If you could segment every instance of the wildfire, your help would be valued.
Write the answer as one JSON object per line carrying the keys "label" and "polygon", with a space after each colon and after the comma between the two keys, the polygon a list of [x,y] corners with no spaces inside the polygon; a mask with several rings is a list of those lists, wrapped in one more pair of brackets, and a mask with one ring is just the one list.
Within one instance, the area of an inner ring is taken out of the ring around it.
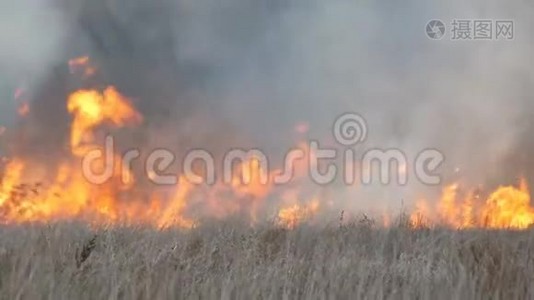
{"label": "wildfire", "polygon": [[6,201],[10,198],[11,194],[15,189],[15,187],[19,182],[21,178],[22,172],[24,168],[24,163],[19,160],[14,160],[9,162],[5,168],[4,175],[2,179],[2,183],[0,191],[0,206],[3,206]]}
{"label": "wildfire", "polygon": [[92,130],[103,123],[108,122],[117,127],[122,127],[129,123],[139,123],[142,119],[141,115],[133,109],[128,100],[121,95],[114,87],[108,87],[102,92],[94,90],[81,90],[74,93],[69,97],[67,107],[68,111],[75,116],[72,124],[70,145],[75,154],[83,155],[83,142],[92,142],[94,138]]}
{"label": "wildfire", "polygon": [[[192,212],[197,212],[201,217],[222,218],[235,214],[246,215],[252,223],[258,221],[259,212],[265,209],[273,200],[277,205],[277,224],[290,230],[318,214],[321,209],[325,209],[325,199],[307,191],[303,192],[302,186],[275,187],[272,180],[281,170],[268,171],[258,157],[251,157],[237,165],[229,183],[217,183],[213,185],[196,185],[189,182],[185,176],[181,176],[177,184],[166,188],[146,188],[146,182],[138,180],[134,171],[122,169],[121,153],[113,153],[117,168],[112,169],[110,179],[100,184],[91,183],[82,170],[82,160],[89,150],[103,148],[102,134],[110,130],[118,131],[127,126],[137,126],[143,122],[143,117],[135,108],[132,102],[115,87],[111,85],[103,89],[84,89],[75,91],[66,97],[66,107],[71,116],[70,135],[64,139],[69,148],[65,156],[57,160],[46,162],[16,154],[11,157],[2,157],[3,165],[0,186],[0,223],[43,222],[78,219],[97,225],[118,224],[146,224],[159,228],[177,227],[191,228],[200,221]],[[464,191],[459,183],[445,187],[438,202],[422,200],[418,202],[410,219],[414,226],[423,226],[434,222],[457,228],[509,228],[524,229],[534,224],[534,210],[527,185],[524,180],[519,187],[500,187],[483,198],[481,191]],[[306,178],[308,169],[315,160],[305,159],[317,155],[305,144],[299,144],[304,157],[295,163],[294,178]],[[97,69],[91,66],[89,57],[79,57],[68,62],[72,73],[81,71],[86,76],[93,76]],[[30,108],[25,98],[18,112],[22,116],[28,115]],[[309,129],[308,123],[300,123],[295,128],[296,133],[305,134]],[[90,166],[100,171],[105,168],[103,160]],[[153,172],[146,174],[146,180],[153,179],[158,175]],[[385,216],[385,227],[391,224],[389,216]],[[18,89],[15,98],[20,98],[24,90]],[[0,136],[6,128],[0,127]]]}
{"label": "wildfire", "polygon": [[295,204],[290,206],[286,208],[281,209],[278,214],[279,224],[289,229],[293,229],[299,224],[315,215],[319,209],[319,201],[315,199],[306,205]]}
{"label": "wildfire", "polygon": [[[132,119],[137,121],[141,118],[130,105],[126,99],[113,87],[109,87],[102,92],[94,91],[77,91],[68,98],[68,109],[74,116],[71,128],[71,152],[73,156],[66,159],[55,168],[55,175],[52,180],[46,180],[50,172],[45,165],[17,157],[13,159],[5,166],[3,173],[0,197],[0,211],[5,222],[43,221],[82,216],[98,219],[119,220],[120,212],[116,199],[117,189],[113,183],[96,187],[91,186],[81,173],[80,165],[76,158],[80,156],[83,145],[91,146],[95,143],[92,130],[106,122],[119,128]],[[25,182],[37,181],[40,183],[30,186]],[[125,209],[126,214],[130,213]]]}
{"label": "wildfire", "polygon": [[414,212],[411,216],[411,221],[414,226],[418,226],[429,225],[430,221],[455,228],[461,228],[465,229],[469,228],[512,229],[524,229],[528,228],[534,224],[534,208],[531,204],[531,199],[529,190],[525,180],[521,180],[520,187],[508,186],[503,186],[499,187],[484,198],[481,197],[480,192],[472,191],[461,193],[460,188],[458,184],[453,184],[448,186],[443,189],[441,198],[433,208],[430,201],[419,201]]}
{"label": "wildfire", "polygon": [[190,184],[184,179],[180,180],[181,185],[180,185],[176,194],[174,195],[170,205],[166,207],[158,221],[158,227],[163,228],[174,226],[178,226],[186,228],[190,228],[195,224],[191,219],[184,217],[184,213],[186,208],[187,202],[187,198],[190,194],[193,188],[194,187]]}
{"label": "wildfire", "polygon": [[482,212],[484,226],[491,228],[497,228],[508,227],[521,229],[526,228],[534,224],[534,207],[531,206],[530,202],[531,200],[529,190],[524,180],[523,179],[519,189],[512,187],[502,187],[490,195]]}
{"label": "wildfire", "polygon": [[90,64],[90,58],[87,56],[80,56],[82,57],[75,58],[70,60],[69,63],[70,72],[73,73],[78,73],[78,72],[82,74],[84,78],[87,78],[92,76],[96,74],[96,68]]}
{"label": "wildfire", "polygon": [[272,181],[269,174],[262,168],[260,160],[255,157],[251,157],[250,159],[243,162],[237,169],[238,172],[235,172],[231,184],[236,192],[242,195],[251,195],[257,198],[263,198],[270,192],[271,188],[270,184]]}
{"label": "wildfire", "polygon": [[[74,116],[71,128],[71,151],[73,157],[67,158],[56,167],[54,179],[43,184],[49,171],[44,164],[27,161],[22,158],[16,157],[4,168],[0,198],[0,209],[6,222],[42,221],[83,216],[97,219],[102,218],[113,221],[118,220],[121,214],[117,200],[118,188],[112,183],[96,187],[92,186],[84,177],[76,157],[82,156],[81,150],[83,145],[91,146],[95,143],[92,130],[107,122],[116,127],[120,127],[130,120],[138,121],[140,117],[124,97],[120,95],[114,87],[109,87],[101,93],[97,91],[77,91],[68,98],[68,109]],[[37,186],[29,186],[26,182],[33,180],[40,181]],[[132,213],[124,209],[125,214]]]}
{"label": "wildfire", "polygon": [[[15,156],[8,159],[2,169],[0,192],[0,222],[5,223],[40,222],[75,219],[83,220],[95,225],[121,223],[149,224],[159,228],[176,227],[191,228],[197,221],[187,215],[189,209],[201,200],[208,216],[220,218],[233,214],[245,212],[254,223],[257,219],[257,214],[265,199],[273,194],[274,189],[271,184],[274,172],[268,173],[263,167],[259,159],[254,156],[236,166],[229,184],[224,185],[219,183],[214,186],[193,185],[182,176],[177,185],[168,189],[150,189],[137,184],[134,174],[129,170],[114,168],[110,180],[98,185],[91,184],[83,174],[81,160],[89,150],[102,148],[103,142],[97,132],[138,125],[143,121],[143,116],[135,109],[130,100],[124,96],[112,85],[102,90],[86,89],[73,92],[66,98],[66,108],[73,118],[70,127],[69,146],[70,154],[57,162],[53,167],[47,162],[37,161],[30,158]],[[317,206],[312,206],[298,209],[290,208],[289,214],[283,209],[280,213],[281,218],[294,218],[288,224],[294,226],[305,218],[308,212],[315,211]],[[90,67],[88,56],[69,61],[69,66],[72,72],[83,70],[85,75],[92,75],[94,68]],[[102,160],[91,167],[101,171],[104,167]],[[114,159],[118,166],[122,166],[120,154],[116,153]],[[20,115],[26,114],[30,107],[26,107]],[[147,178],[154,178],[155,174],[149,173]]]}

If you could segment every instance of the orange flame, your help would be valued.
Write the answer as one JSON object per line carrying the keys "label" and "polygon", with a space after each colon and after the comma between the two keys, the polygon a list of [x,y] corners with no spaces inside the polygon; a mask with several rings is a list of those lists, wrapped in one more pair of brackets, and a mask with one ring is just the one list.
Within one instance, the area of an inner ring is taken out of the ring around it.
{"label": "orange flame", "polygon": [[526,229],[534,224],[534,208],[531,204],[531,200],[529,190],[525,180],[523,178],[519,188],[511,186],[502,186],[493,191],[485,200],[481,199],[476,192],[470,191],[462,195],[459,191],[459,184],[454,184],[446,187],[443,191],[440,200],[433,209],[428,201],[419,201],[414,212],[411,216],[412,225],[417,226],[421,225],[421,218],[427,218],[436,223],[456,228],[480,228],[503,229]]}
{"label": "orange flame", "polygon": [[[131,213],[128,209],[122,210],[117,200],[118,188],[113,182],[97,187],[93,186],[85,179],[76,159],[68,158],[57,167],[55,178],[42,190],[37,191],[36,187],[29,188],[34,192],[29,192],[27,186],[22,183],[34,179],[41,181],[46,177],[46,167],[38,164],[29,164],[20,158],[14,158],[4,169],[0,197],[0,206],[3,218],[9,222],[41,221],[45,220],[66,218],[84,215],[96,219],[103,218],[109,221],[116,221],[120,219],[122,211],[127,215]],[[113,87],[107,87],[103,93],[93,90],[76,91],[68,99],[68,109],[74,116],[71,131],[71,151],[74,157],[81,157],[84,145],[93,146],[94,141],[93,130],[106,122],[117,127],[121,127],[132,121],[139,122],[142,118],[130,105],[128,101]]]}
{"label": "orange flame", "polygon": [[482,211],[484,226],[491,228],[508,228],[524,229],[534,224],[534,209],[531,205],[530,194],[526,183],[523,179],[519,189],[512,187],[502,187],[498,189],[490,195]]}
{"label": "orange flame", "polygon": [[[117,168],[109,182],[96,186],[87,181],[80,167],[80,160],[88,149],[99,147],[96,130],[108,127],[120,128],[129,125],[139,124],[143,118],[131,104],[129,100],[120,94],[116,88],[110,86],[102,91],[94,90],[80,90],[73,93],[67,99],[67,110],[72,116],[72,123],[70,127],[70,150],[72,155],[63,159],[52,170],[46,163],[18,157],[11,159],[3,169],[2,182],[0,192],[0,222],[12,223],[50,221],[77,218],[94,224],[133,223],[145,223],[160,228],[176,226],[190,229],[197,222],[186,214],[188,210],[200,197],[209,210],[209,216],[222,217],[246,211],[252,222],[257,221],[257,215],[264,200],[273,193],[272,181],[275,173],[264,170],[258,158],[253,157],[240,163],[236,167],[229,185],[218,184],[205,190],[202,186],[191,185],[185,178],[180,178],[179,183],[168,192],[159,190],[140,191],[136,189],[135,178],[132,173],[127,174],[128,184],[122,182],[124,169]],[[280,218],[288,227],[293,227],[318,210],[318,202],[314,201],[303,207],[293,206],[280,211]],[[122,160],[117,153],[115,160],[120,168]],[[29,186],[24,182],[39,182],[35,185]],[[100,161],[94,168],[104,168]],[[266,173],[268,182],[263,181]]]}
{"label": "orange flame", "polygon": [[84,154],[82,144],[85,142],[92,142],[94,138],[92,130],[106,121],[117,127],[122,127],[130,122],[139,123],[142,119],[141,115],[132,108],[128,100],[121,95],[114,87],[107,87],[103,93],[95,90],[81,90],[74,93],[69,97],[67,107],[68,111],[75,116],[72,124],[70,145],[74,153],[79,156]]}
{"label": "orange flame", "polygon": [[10,198],[10,194],[14,189],[16,185],[20,182],[22,174],[24,167],[24,163],[19,160],[14,160],[9,162],[6,167],[4,173],[5,174],[2,179],[2,183],[0,191],[0,207]]}
{"label": "orange flame", "polygon": [[69,60],[69,64],[70,72],[73,73],[81,72],[84,77],[87,78],[92,76],[96,74],[96,68],[90,64],[90,58],[87,56],[83,56]]}
{"label": "orange flame", "polygon": [[285,208],[282,208],[278,213],[279,224],[289,229],[294,229],[298,225],[304,221],[309,219],[317,213],[319,209],[319,201],[315,199],[303,207],[301,204],[295,204]]}
{"label": "orange flame", "polygon": [[[323,208],[324,197],[310,196],[302,197],[302,188],[298,186],[281,191],[273,186],[273,179],[277,171],[264,170],[259,158],[253,157],[237,165],[229,185],[217,184],[213,186],[193,185],[181,176],[178,184],[167,189],[145,189],[137,183],[132,171],[122,170],[120,154],[116,153],[114,158],[118,166],[113,172],[111,180],[101,185],[92,185],[84,176],[80,162],[87,150],[100,146],[97,138],[99,130],[137,125],[143,121],[143,117],[126,97],[111,85],[102,91],[90,89],[76,91],[68,96],[66,106],[72,117],[69,140],[70,152],[53,166],[48,163],[17,156],[1,160],[6,163],[2,169],[0,189],[0,223],[44,222],[68,219],[80,219],[96,225],[124,223],[148,224],[158,228],[167,228],[173,226],[192,228],[199,221],[188,214],[202,205],[209,217],[221,218],[238,213],[245,213],[253,223],[257,221],[259,211],[265,208],[267,199],[274,199],[282,204],[275,208],[278,225],[291,229],[312,218]],[[476,191],[463,191],[461,185],[456,183],[444,188],[438,202],[434,206],[432,201],[419,200],[409,220],[414,227],[428,226],[432,222],[456,228],[505,228],[524,229],[534,225],[534,209],[531,205],[530,192],[524,180],[519,187],[507,186],[498,188],[484,198]],[[298,179],[306,176],[311,163],[317,162],[308,158],[317,155],[306,145],[300,145],[305,158],[297,162],[295,175]],[[68,62],[72,72],[82,71],[85,76],[93,76],[97,70],[90,65],[90,57],[79,57]],[[297,133],[304,134],[310,129],[308,123],[300,123],[294,128]],[[19,109],[19,114],[24,117],[31,109],[25,101]],[[383,221],[386,227],[393,222],[386,216]],[[124,171],[128,172],[128,182],[123,182]],[[21,88],[16,93],[18,99],[24,94]],[[0,126],[0,135],[6,130]],[[104,167],[97,162],[96,168]],[[148,174],[152,179],[156,174]],[[38,182],[31,185],[27,182]]]}

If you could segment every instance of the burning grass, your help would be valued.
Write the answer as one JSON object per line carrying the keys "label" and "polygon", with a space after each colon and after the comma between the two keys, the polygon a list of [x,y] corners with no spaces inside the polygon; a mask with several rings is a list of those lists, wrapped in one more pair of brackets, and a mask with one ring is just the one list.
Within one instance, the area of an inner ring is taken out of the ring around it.
{"label": "burning grass", "polygon": [[[135,106],[135,101],[122,94],[114,85],[106,85],[69,91],[64,104],[69,115],[68,136],[63,137],[65,145],[64,153],[52,155],[55,159],[45,160],[33,158],[31,154],[16,151],[18,144],[28,142],[14,138],[4,140],[0,148],[8,152],[0,162],[0,224],[13,224],[36,222],[83,221],[101,226],[108,224],[148,225],[159,229],[173,227],[191,228],[197,224],[199,218],[204,217],[220,220],[236,214],[246,214],[253,224],[266,215],[276,215],[280,225],[292,230],[304,221],[330,209],[331,200],[322,196],[322,190],[306,191],[311,182],[307,175],[313,160],[301,159],[292,166],[294,172],[291,183],[283,186],[275,185],[273,178],[283,170],[267,170],[257,157],[250,157],[235,165],[229,182],[218,180],[215,185],[197,185],[188,180],[187,172],[178,172],[177,182],[158,190],[162,184],[153,180],[158,170],[141,171],[148,163],[148,158],[133,168],[121,149],[108,146],[108,141],[114,142],[112,134],[129,127],[133,130],[143,128],[144,116]],[[411,223],[422,227],[432,223],[442,224],[452,228],[526,229],[534,224],[534,209],[527,184],[524,179],[519,186],[488,187],[483,192],[454,182],[445,187],[440,197],[418,201],[411,217]],[[81,82],[86,82],[89,76],[98,78],[98,67],[87,55],[68,61],[70,73]],[[314,151],[303,141],[296,141],[306,158],[316,157]],[[22,101],[25,90],[20,88],[15,91],[15,98]],[[304,132],[309,129],[307,124],[297,124],[297,132]],[[28,105],[21,115],[33,116]],[[19,127],[32,126],[30,122],[22,122]]]}
{"label": "burning grass", "polygon": [[[329,207],[330,199],[303,189],[310,162],[296,165],[296,184],[280,187],[260,183],[264,170],[271,179],[277,171],[267,172],[255,157],[241,162],[229,184],[195,185],[182,178],[167,191],[145,187],[148,179],[133,170],[119,168],[123,163],[120,149],[109,155],[117,164],[110,168],[110,178],[98,184],[89,181],[81,167],[90,150],[104,148],[103,136],[130,127],[142,126],[144,118],[132,101],[112,85],[72,91],[64,100],[71,122],[64,140],[66,152],[50,161],[42,161],[23,153],[8,153],[0,165],[0,281],[0,294],[7,299],[84,299],[221,298],[225,299],[404,298],[410,299],[431,298],[534,298],[533,241],[534,208],[531,204],[531,194],[525,181],[518,185],[473,190],[456,182],[444,187],[442,195],[434,199],[420,199],[412,213],[396,220],[378,222],[366,216],[352,221],[345,219],[343,212],[339,221],[329,225],[314,221],[328,219],[326,215],[337,208]],[[86,78],[98,75],[98,68],[85,56],[69,61],[70,72]],[[18,114],[31,120],[33,109],[24,101]],[[13,148],[20,140],[6,139],[7,150]],[[107,170],[102,162],[89,166],[99,171]],[[303,146],[306,158],[316,155],[309,149]],[[295,129],[302,134],[309,129],[303,124]],[[250,183],[244,184],[243,177],[249,177]],[[0,136],[6,129],[0,127]]]}
{"label": "burning grass", "polygon": [[366,217],[352,222],[321,227],[302,224],[293,229],[287,229],[271,224],[263,224],[253,227],[237,219],[207,223],[190,230],[170,229],[160,231],[145,227],[116,227],[93,230],[79,223],[63,223],[51,225],[21,225],[0,227],[0,291],[5,298],[101,299],[188,298],[293,299],[336,298],[444,298],[475,299],[498,298],[510,299],[534,297],[533,231],[454,230],[441,228],[415,228],[409,225],[409,217],[401,218],[392,226],[386,229],[379,226],[371,219]]}

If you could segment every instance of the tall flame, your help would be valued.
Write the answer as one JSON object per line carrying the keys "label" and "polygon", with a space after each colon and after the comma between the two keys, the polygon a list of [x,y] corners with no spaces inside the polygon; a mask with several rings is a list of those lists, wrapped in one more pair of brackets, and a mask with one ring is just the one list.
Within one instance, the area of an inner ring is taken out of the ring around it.
{"label": "tall flame", "polygon": [[531,226],[534,222],[534,207],[531,206],[531,202],[529,190],[526,183],[523,179],[519,189],[512,187],[502,187],[500,188],[490,195],[482,211],[484,226],[491,228],[499,228],[506,227],[522,229]]}
{"label": "tall flame", "polygon": [[72,151],[76,154],[83,155],[83,149],[82,144],[85,142],[92,142],[94,138],[92,130],[104,122],[108,122],[117,127],[122,127],[130,122],[139,123],[142,119],[141,115],[133,109],[127,100],[113,87],[108,87],[102,93],[95,90],[81,90],[74,93],[69,97],[67,107],[68,111],[75,116],[71,128],[71,136],[70,143]]}
{"label": "tall flame", "polygon": [[[411,221],[415,226],[428,225],[429,221],[456,228],[526,229],[534,224],[534,208],[531,204],[531,199],[529,190],[525,180],[523,178],[519,187],[509,186],[503,186],[499,187],[492,192],[485,198],[480,197],[479,192],[469,191],[466,193],[459,193],[459,184],[453,184],[444,188],[441,197],[433,209],[430,201],[419,201],[414,212],[411,216]],[[421,222],[422,218],[428,218],[427,222]]]}

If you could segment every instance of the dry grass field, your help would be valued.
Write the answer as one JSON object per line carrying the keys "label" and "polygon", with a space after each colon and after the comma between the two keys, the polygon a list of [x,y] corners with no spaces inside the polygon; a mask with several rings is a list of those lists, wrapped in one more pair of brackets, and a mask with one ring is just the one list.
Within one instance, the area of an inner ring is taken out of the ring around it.
{"label": "dry grass field", "polygon": [[402,222],[387,229],[376,226],[371,220],[365,218],[342,226],[335,224],[320,227],[305,224],[290,230],[267,224],[251,227],[237,220],[205,224],[190,230],[175,230],[157,231],[148,228],[120,227],[93,230],[82,224],[66,223],[47,225],[5,226],[0,229],[0,294],[2,299],[335,299],[530,299],[534,298],[534,231],[490,231],[481,230],[457,231],[441,228],[414,229]]}

